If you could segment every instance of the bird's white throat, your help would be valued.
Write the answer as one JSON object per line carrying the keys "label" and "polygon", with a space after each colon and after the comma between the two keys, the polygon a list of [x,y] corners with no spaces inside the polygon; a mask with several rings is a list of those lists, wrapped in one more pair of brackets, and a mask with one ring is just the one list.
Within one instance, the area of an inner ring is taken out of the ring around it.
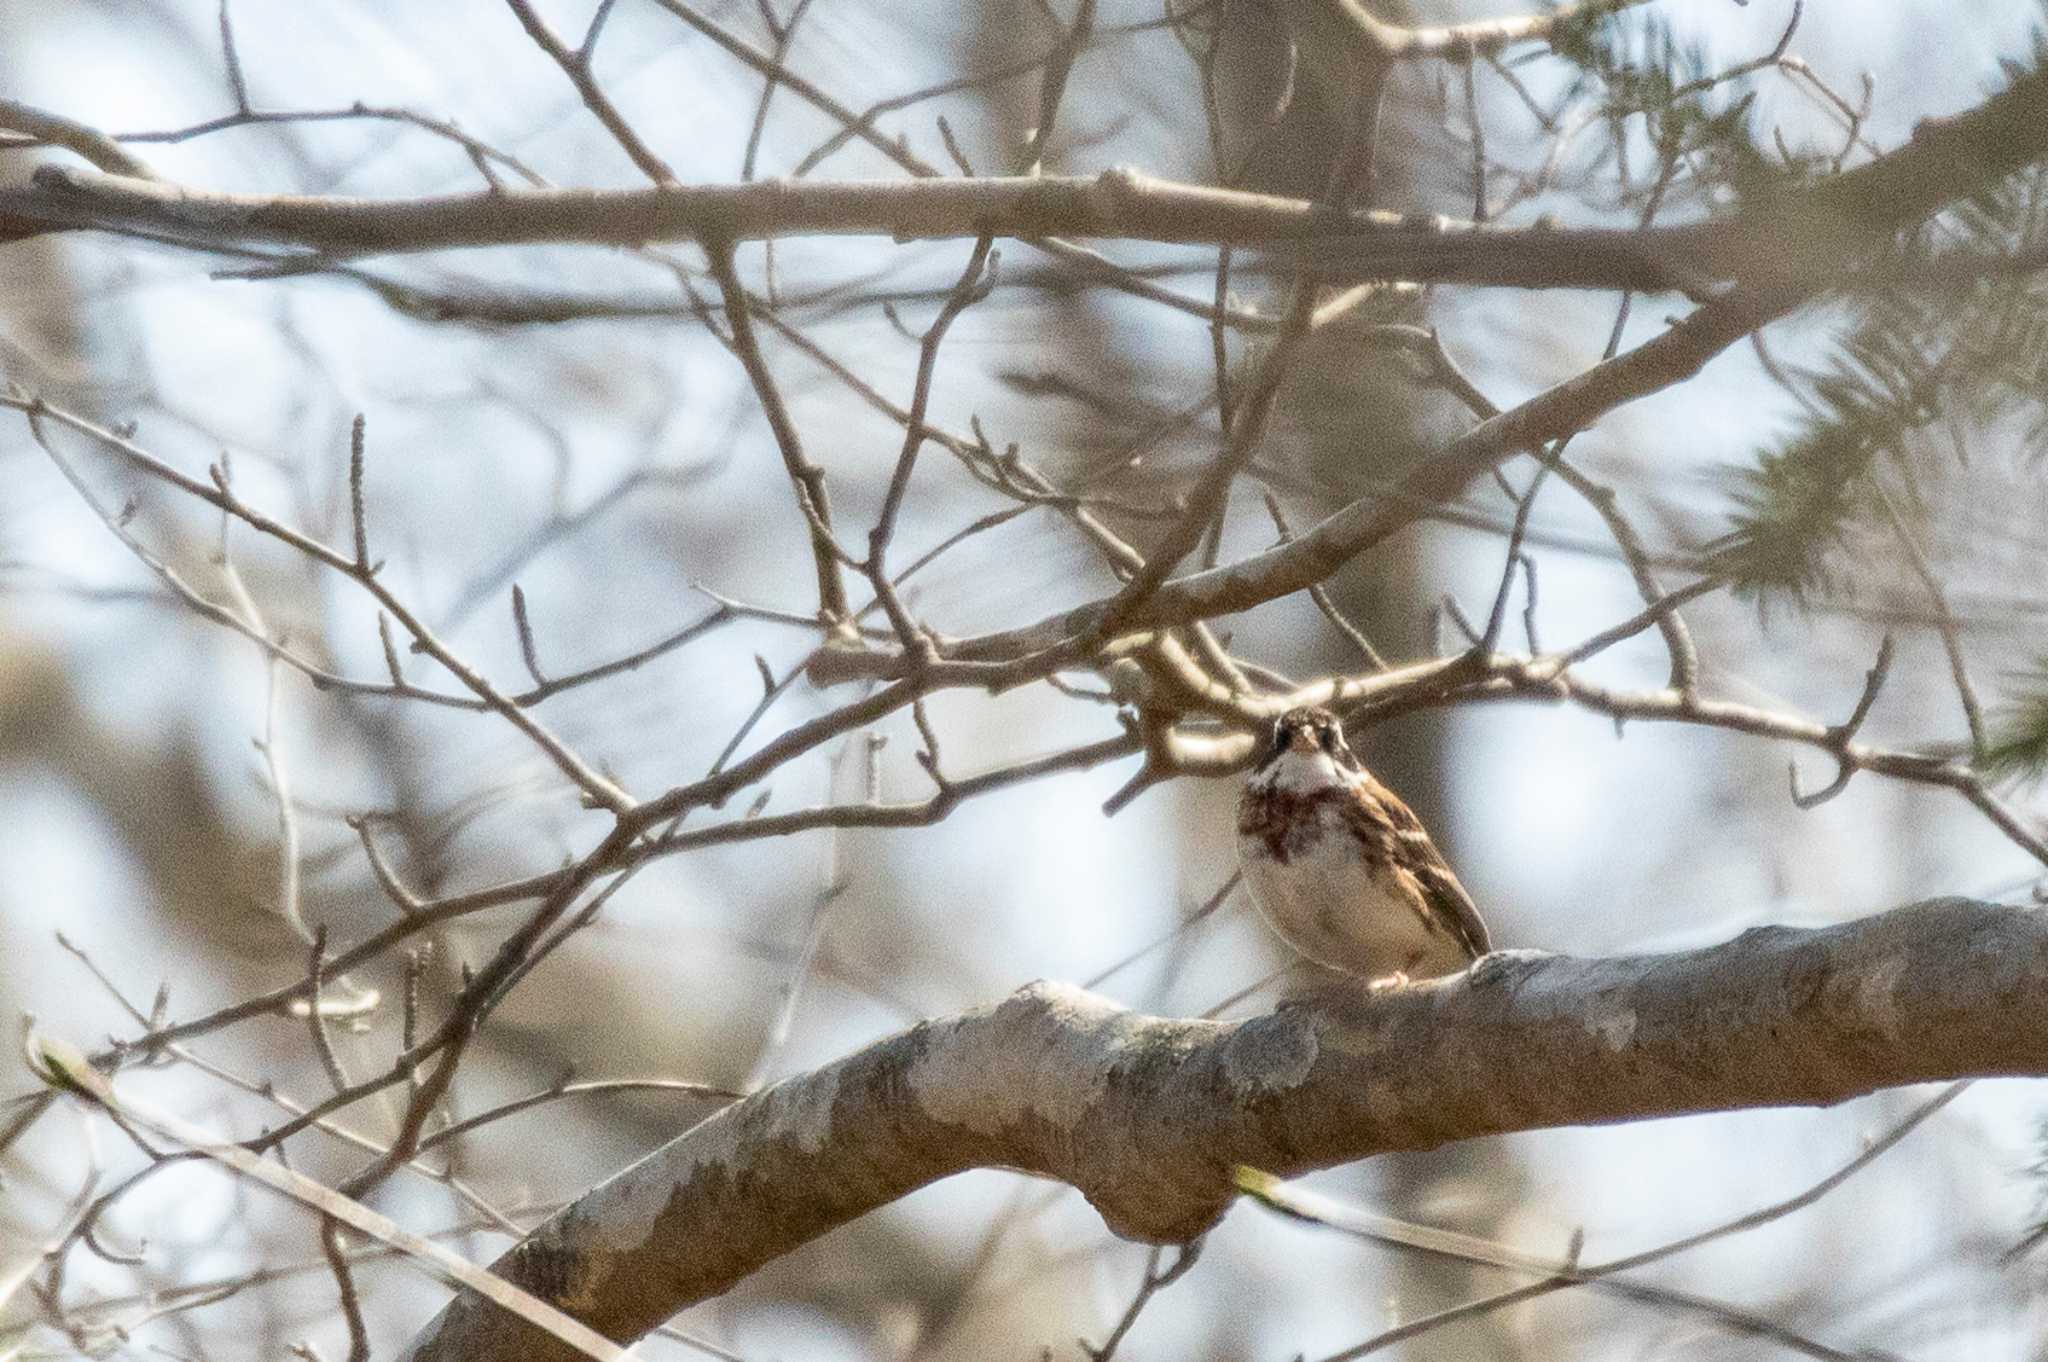
{"label": "bird's white throat", "polygon": [[1253,783],[1257,787],[1303,793],[1352,785],[1359,777],[1343,767],[1325,751],[1303,752],[1289,750],[1280,754],[1266,770],[1260,773]]}

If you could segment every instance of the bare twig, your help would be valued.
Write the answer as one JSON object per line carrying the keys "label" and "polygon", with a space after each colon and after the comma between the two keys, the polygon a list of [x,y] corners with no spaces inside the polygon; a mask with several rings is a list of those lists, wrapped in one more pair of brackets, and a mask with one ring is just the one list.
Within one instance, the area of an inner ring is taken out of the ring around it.
{"label": "bare twig", "polygon": [[545,689],[550,682],[539,666],[536,644],[529,616],[524,592],[518,584],[514,583],[511,589],[511,604],[514,623],[522,659],[537,689]]}
{"label": "bare twig", "polygon": [[369,558],[365,509],[364,481],[365,477],[366,422],[364,413],[358,412],[351,423],[350,454],[348,473],[350,515],[356,572],[369,576],[376,571]]}
{"label": "bare twig", "polygon": [[1172,942],[1211,917],[1241,884],[1241,872],[1233,871],[1216,891],[1195,910],[1179,920],[1171,930],[1089,977],[1082,986],[1093,991],[1125,969]]}
{"label": "bare twig", "polygon": [[756,104],[743,155],[740,176],[742,182],[754,179],[758,155],[767,120],[770,105],[779,83],[798,29],[813,0],[797,0],[787,20],[775,22],[767,0],[762,0],[763,14],[770,22],[774,45],[772,56],[775,67],[766,75],[760,97]]}
{"label": "bare twig", "polygon": [[1091,39],[1095,22],[1096,0],[1079,0],[1074,20],[1065,33],[1054,45],[1043,66],[1039,95],[1037,119],[1025,145],[1019,152],[1016,173],[1033,177],[1042,170],[1045,150],[1053,131],[1074,63]]}
{"label": "bare twig", "polygon": [[[798,1011],[831,920],[834,905],[840,900],[850,882],[841,859],[840,828],[825,828],[824,858],[804,937],[777,999],[774,1012],[741,1091],[753,1092],[768,1082],[777,1060],[790,1038]],[[845,760],[853,750],[849,739],[828,765],[826,782],[827,802],[832,802]],[[865,803],[879,804],[878,792],[870,790]]]}
{"label": "bare twig", "polygon": [[[1614,490],[1590,479],[1565,460],[1561,447],[1553,452],[1538,451],[1537,457],[1602,517],[1663,637],[1670,660],[1672,686],[1690,692],[1697,687],[1698,657],[1691,636],[1675,609],[1658,609],[1663,596],[1650,559],[1634,526],[1620,510]],[[1414,331],[1404,328],[1393,334],[1421,354],[1441,383],[1482,420],[1493,420],[1501,411],[1463,372],[1433,329]],[[1609,360],[1621,334],[1618,322],[1609,342]],[[1526,524],[1518,514],[1517,521],[1526,535]]]}
{"label": "bare twig", "polygon": [[[1845,753],[1870,712],[1889,674],[1895,651],[1893,637],[1887,633],[1882,640],[1874,663],[1867,673],[1865,685],[1849,718],[1827,730],[1827,745],[1833,750]],[[1857,768],[1844,757],[1839,759],[1839,768],[1835,779],[1821,790],[1808,794],[1801,794],[1796,763],[1787,765],[1792,800],[1801,810],[1809,810],[1829,801],[1843,791]]]}
{"label": "bare twig", "polygon": [[[461,681],[487,709],[500,715],[533,742],[595,805],[620,814],[633,807],[634,800],[615,784],[582,761],[545,727],[453,652],[370,570],[359,569],[354,558],[279,522],[240,500],[230,488],[223,468],[213,467],[210,486],[171,467],[119,434],[36,398],[0,393],[0,406],[22,411],[40,444],[112,532],[147,562],[157,566],[114,514],[105,510],[46,436],[44,422],[53,422],[87,436],[137,470],[230,515],[301,554],[350,578],[412,635],[416,646]],[[387,631],[383,639],[395,690],[406,689]],[[228,615],[185,588],[190,602],[214,619]],[[255,639],[262,636],[243,625],[240,630]]]}
{"label": "bare twig", "polygon": [[1591,1285],[1704,1315],[1735,1332],[1768,1334],[1809,1355],[1843,1360],[1855,1355],[1829,1350],[1760,1318],[1696,1296],[1616,1278],[1622,1274],[1779,1220],[1809,1207],[1856,1176],[1970,1087],[1968,1080],[1947,1085],[1873,1140],[1842,1166],[1798,1194],[1700,1232],[1636,1254],[1598,1264],[1561,1263],[1461,1235],[1365,1213],[1244,1169],[1239,1179],[1259,1199],[1288,1214],[1402,1249],[1458,1261],[1544,1274],[1543,1280],[1464,1303],[1400,1324],[1325,1358],[1322,1362],[1348,1362],[1454,1323],[1574,1286]]}
{"label": "bare twig", "polygon": [[1722,579],[1709,575],[1658,598],[1635,615],[1593,635],[1581,643],[1559,655],[1566,666],[1574,665],[1601,652],[1659,622],[1682,605],[1719,589],[1726,584]]}
{"label": "bare twig", "polygon": [[1484,125],[1479,106],[1476,84],[1477,62],[1466,61],[1462,76],[1465,113],[1471,136],[1472,152],[1471,174],[1473,183],[1472,220],[1482,223],[1489,219],[1489,209]]}
{"label": "bare twig", "polygon": [[305,1177],[181,1119],[119,1095],[78,1051],[50,1036],[36,1036],[30,1041],[30,1060],[51,1085],[90,1099],[115,1117],[141,1124],[321,1213],[373,1237],[428,1265],[436,1274],[450,1277],[575,1351],[603,1362],[625,1362],[633,1354],[571,1317],[438,1244],[407,1231],[390,1219]]}
{"label": "bare twig", "polygon": [[622,115],[596,79],[592,67],[592,49],[610,5],[601,6],[584,43],[573,51],[555,34],[533,8],[530,0],[505,0],[532,41],[556,63],[573,84],[586,107],[596,117],[631,160],[655,184],[665,186],[678,183],[672,168],[649,148]]}
{"label": "bare twig", "polygon": [[1080,1340],[1082,1351],[1094,1362],[1109,1362],[1145,1307],[1158,1292],[1171,1285],[1195,1265],[1204,1240],[1197,1239],[1177,1248],[1174,1262],[1162,1270],[1161,1265],[1166,1249],[1155,1246],[1148,1255],[1145,1273],[1133,1298],[1105,1341],[1099,1347]]}
{"label": "bare twig", "polygon": [[[1373,670],[1384,670],[1387,664],[1365,634],[1339,610],[1325,585],[1317,583],[1307,588],[1306,592],[1319,611],[1359,653]],[[1279,542],[1284,544],[1293,538],[1293,532],[1277,499],[1270,489],[1265,489],[1264,500],[1269,516],[1273,521]]]}
{"label": "bare twig", "polygon": [[862,567],[905,652],[928,660],[935,656],[928,640],[907,613],[887,573],[886,558],[919,453],[926,440],[925,415],[928,410],[939,350],[954,321],[969,307],[987,297],[996,286],[999,257],[992,252],[992,237],[979,237],[956,286],[920,342],[919,364],[905,426],[905,439],[884,494],[883,504],[869,536],[867,557]]}
{"label": "bare twig", "polygon": [[1937,620],[1937,630],[1943,644],[1954,686],[1967,723],[1973,757],[1981,761],[1988,747],[1984,715],[1962,651],[1961,634],[1939,580],[1934,574],[1925,552],[1890,492],[1878,480],[1870,481],[1915,574],[1923,585]]}
{"label": "bare twig", "polygon": [[59,114],[12,99],[0,98],[0,126],[68,150],[109,174],[153,181],[158,179],[157,173],[144,161],[135,156],[102,131]]}
{"label": "bare twig", "polygon": [[248,113],[251,106],[230,14],[229,0],[220,0],[217,21],[224,70],[238,113]]}
{"label": "bare twig", "polygon": [[353,1083],[335,1050],[327,1030],[327,1017],[322,998],[322,980],[327,964],[327,925],[323,922],[314,931],[307,974],[308,994],[307,1020],[315,1052],[335,1092],[347,1091]]}
{"label": "bare twig", "polygon": [[1437,58],[1468,62],[1519,42],[1545,40],[1560,23],[1579,22],[1636,4],[1642,0],[1591,0],[1558,6],[1543,14],[1486,19],[1442,27],[1405,27],[1376,18],[1362,3],[1325,3],[1321,0],[1288,0],[1285,12],[1310,11],[1323,20],[1318,32],[1334,32],[1359,59],[1386,62]]}
{"label": "bare twig", "polygon": [[828,626],[843,624],[850,616],[839,565],[853,560],[833,540],[830,504],[823,470],[806,456],[800,437],[761,350],[753,327],[752,305],[736,273],[731,244],[713,244],[706,247],[711,267],[723,295],[732,332],[732,348],[744,367],[760,401],[809,530],[818,584],[820,619]]}
{"label": "bare twig", "polygon": [[350,1344],[348,1355],[349,1362],[368,1362],[370,1351],[367,1329],[340,1222],[331,1217],[323,1217],[318,1236],[322,1250],[336,1283],[338,1298],[347,1327]]}
{"label": "bare twig", "polygon": [[642,1092],[662,1092],[723,1102],[738,1101],[743,1093],[704,1084],[671,1079],[617,1079],[559,1083],[545,1090],[501,1104],[445,1126],[422,1138],[420,1145],[423,1151],[488,1125],[548,1103],[568,1098],[596,1094]]}
{"label": "bare twig", "polygon": [[[1493,653],[1499,642],[1518,566],[1525,561],[1522,548],[1531,512],[1550,467],[1547,461],[1535,473],[1526,492],[1519,497],[1507,545],[1503,570],[1484,632],[1474,646],[1482,653]],[[1530,578],[1531,602],[1530,608],[1533,613],[1533,574]]]}
{"label": "bare twig", "polygon": [[[301,909],[300,837],[279,727],[280,669],[276,653],[268,653],[265,660],[265,700],[264,734],[259,744],[277,812],[279,869],[277,913],[302,941],[313,940]],[[229,589],[250,636],[267,639],[269,630],[230,553],[228,531],[233,518],[223,513],[219,544],[221,577]]]}
{"label": "bare twig", "polygon": [[1232,484],[1257,451],[1285,373],[1310,326],[1316,290],[1311,279],[1298,280],[1286,324],[1265,357],[1242,400],[1228,443],[1187,497],[1183,516],[1150,550],[1144,564],[1083,629],[1085,644],[1074,651],[1086,653],[1091,645],[1112,636],[1158,592],[1171,572],[1197,545],[1225,503]]}

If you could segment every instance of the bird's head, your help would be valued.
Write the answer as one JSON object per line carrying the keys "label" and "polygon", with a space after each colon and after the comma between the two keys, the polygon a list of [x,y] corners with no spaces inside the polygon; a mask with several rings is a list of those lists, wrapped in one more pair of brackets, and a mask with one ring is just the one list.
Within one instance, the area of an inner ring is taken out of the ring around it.
{"label": "bird's head", "polygon": [[1266,771],[1288,758],[1343,772],[1357,772],[1363,768],[1345,741],[1341,726],[1334,714],[1321,708],[1301,707],[1287,710],[1275,720],[1255,770]]}

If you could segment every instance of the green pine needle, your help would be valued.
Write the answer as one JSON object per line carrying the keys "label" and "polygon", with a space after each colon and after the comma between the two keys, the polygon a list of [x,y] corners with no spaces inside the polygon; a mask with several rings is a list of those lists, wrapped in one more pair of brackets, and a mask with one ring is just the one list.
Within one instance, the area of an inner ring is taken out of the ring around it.
{"label": "green pine needle", "polygon": [[2048,664],[2033,679],[2039,689],[2014,701],[2000,713],[1991,742],[1978,764],[1980,770],[1993,778],[2036,781],[2048,774]]}

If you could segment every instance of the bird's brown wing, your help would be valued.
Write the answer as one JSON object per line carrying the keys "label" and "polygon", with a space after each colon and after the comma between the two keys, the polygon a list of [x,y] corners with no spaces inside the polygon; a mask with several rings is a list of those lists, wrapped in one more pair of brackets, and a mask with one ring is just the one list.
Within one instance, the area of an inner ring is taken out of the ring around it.
{"label": "bird's brown wing", "polygon": [[1473,960],[1491,951],[1489,933],[1470,897],[1442,857],[1419,818],[1389,789],[1369,776],[1357,787],[1358,797],[1347,809],[1347,819],[1390,868],[1414,883],[1433,919],[1452,934]]}

